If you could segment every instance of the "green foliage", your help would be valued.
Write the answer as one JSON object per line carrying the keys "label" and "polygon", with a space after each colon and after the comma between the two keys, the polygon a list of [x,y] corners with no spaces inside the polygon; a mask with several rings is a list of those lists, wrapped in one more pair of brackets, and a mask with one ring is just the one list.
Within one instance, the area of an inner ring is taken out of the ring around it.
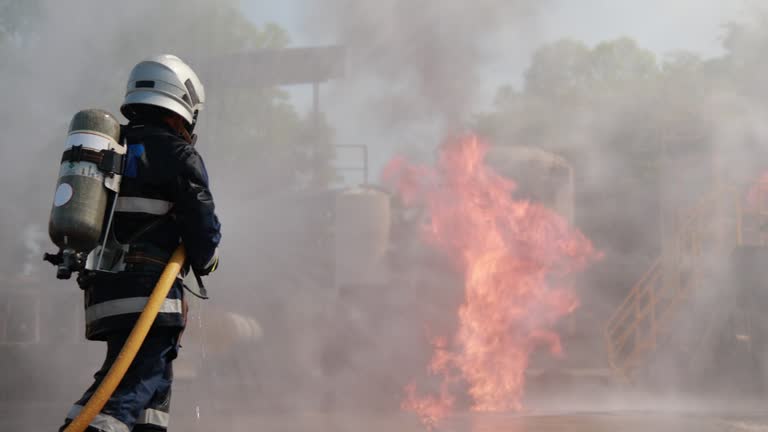
{"label": "green foliage", "polygon": [[[567,39],[544,45],[534,53],[521,91],[504,85],[498,91],[493,110],[476,116],[476,128],[497,145],[518,145],[539,147],[562,155],[574,165],[576,186],[576,216],[582,229],[606,252],[626,250],[628,242],[633,242],[633,251],[657,250],[657,236],[648,232],[650,219],[659,214],[660,171],[663,158],[673,157],[684,160],[706,161],[707,142],[699,139],[667,139],[668,136],[694,136],[706,127],[706,113],[701,110],[712,82],[707,70],[714,67],[691,53],[677,52],[660,59],[627,37],[600,43],[593,47]],[[698,162],[686,167],[692,178],[700,179],[696,172],[708,169],[708,164]],[[698,186],[706,187],[705,181],[691,189],[691,195],[699,196]]]}
{"label": "green foliage", "polygon": [[503,86],[498,90],[494,111],[478,115],[475,122],[479,131],[500,144],[533,145],[559,153],[576,162],[595,158],[590,154],[598,154],[601,161],[611,161],[625,167],[625,174],[646,180],[656,175],[660,131],[682,123],[694,127],[689,118],[692,107],[701,100],[704,87],[710,82],[703,78],[694,78],[701,74],[706,64],[694,54],[683,52],[674,53],[659,61],[652,52],[640,47],[631,39],[621,38],[603,42],[591,48],[580,42],[567,39],[544,45],[534,53],[531,64],[526,73],[524,87],[519,92],[508,86]]}
{"label": "green foliage", "polygon": [[533,94],[559,96],[586,91],[589,85],[591,70],[590,50],[584,43],[565,39],[542,47],[534,53],[531,65],[525,74],[526,86],[526,91]]}
{"label": "green foliage", "polygon": [[[593,47],[568,39],[544,45],[534,53],[521,90],[506,86],[499,87],[493,109],[475,116],[475,127],[495,145],[535,146],[561,154],[573,164],[575,174],[576,218],[580,226],[606,254],[606,285],[615,286],[616,280],[609,282],[612,267],[631,264],[639,269],[648,264],[641,261],[657,254],[660,247],[657,226],[692,207],[721,180],[744,187],[768,169],[768,148],[765,144],[764,119],[768,109],[768,11],[756,12],[752,22],[728,24],[723,39],[724,54],[713,58],[703,58],[690,52],[676,51],[659,58],[630,39],[624,38],[603,42]],[[622,284],[632,283],[635,276],[631,275]]]}
{"label": "green foliage", "polygon": [[642,80],[651,80],[658,74],[658,68],[655,56],[650,51],[642,49],[631,39],[622,38],[616,40],[604,42],[591,49],[581,42],[565,39],[543,46],[534,53],[531,65],[525,75],[526,82],[525,89],[527,93],[547,97],[579,96],[589,92],[599,92],[617,89],[628,84],[635,84]]}
{"label": "green foliage", "polygon": [[632,39],[622,38],[613,41],[603,42],[597,45],[590,54],[591,80],[613,85],[631,83],[643,80],[653,79],[658,73],[657,61],[654,54],[647,50],[640,48]]}

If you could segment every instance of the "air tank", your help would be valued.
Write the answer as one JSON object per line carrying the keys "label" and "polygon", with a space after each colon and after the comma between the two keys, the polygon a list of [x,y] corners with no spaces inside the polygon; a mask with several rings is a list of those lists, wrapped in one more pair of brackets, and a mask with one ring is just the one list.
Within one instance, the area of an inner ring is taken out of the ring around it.
{"label": "air tank", "polygon": [[72,250],[78,252],[89,252],[97,246],[102,233],[107,208],[110,189],[116,189],[109,174],[100,168],[99,152],[113,150],[119,153],[125,153],[119,144],[120,136],[120,125],[113,115],[106,111],[95,109],[79,111],[71,121],[62,159],[49,222],[49,234],[52,241],[63,250]]}

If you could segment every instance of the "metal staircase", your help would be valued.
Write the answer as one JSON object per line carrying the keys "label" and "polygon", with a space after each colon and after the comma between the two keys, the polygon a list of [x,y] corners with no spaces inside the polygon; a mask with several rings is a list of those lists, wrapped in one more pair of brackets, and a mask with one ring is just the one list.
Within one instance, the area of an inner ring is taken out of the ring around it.
{"label": "metal staircase", "polygon": [[[605,338],[610,366],[619,378],[630,382],[634,373],[648,361],[650,355],[660,346],[675,324],[675,316],[688,297],[702,282],[703,272],[707,270],[709,260],[723,260],[735,245],[743,241],[743,218],[744,210],[739,204],[741,199],[732,200],[737,196],[731,190],[723,188],[712,192],[679,220],[675,233],[663,247],[663,251],[639,281],[634,285],[629,294],[610,319],[605,330]],[[734,225],[737,231],[737,236],[731,235]]]}

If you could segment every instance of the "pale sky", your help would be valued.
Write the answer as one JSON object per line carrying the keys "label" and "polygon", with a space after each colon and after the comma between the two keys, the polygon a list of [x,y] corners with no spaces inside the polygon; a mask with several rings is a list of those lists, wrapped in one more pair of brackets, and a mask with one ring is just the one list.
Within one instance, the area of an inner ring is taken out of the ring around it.
{"label": "pale sky", "polygon": [[636,39],[641,45],[658,53],[662,53],[682,48],[705,54],[715,54],[719,52],[719,38],[722,34],[723,23],[744,17],[750,3],[759,4],[742,0],[563,0],[559,0],[552,16],[543,21],[550,38],[568,36],[594,43],[606,39],[626,35]]}
{"label": "pale sky", "polygon": [[[708,54],[717,53],[722,24],[730,20],[742,18],[748,13],[749,5],[761,5],[760,1],[738,0],[552,0],[552,6],[547,8],[548,13],[542,18],[541,26],[543,39],[555,39],[561,37],[571,37],[593,43],[602,40],[627,35],[639,41],[641,45],[660,53],[681,48]],[[278,23],[289,31],[296,45],[331,42],[314,40],[314,35],[306,34],[302,29],[305,17],[303,12],[312,0],[241,0],[249,17],[257,23],[272,21]]]}

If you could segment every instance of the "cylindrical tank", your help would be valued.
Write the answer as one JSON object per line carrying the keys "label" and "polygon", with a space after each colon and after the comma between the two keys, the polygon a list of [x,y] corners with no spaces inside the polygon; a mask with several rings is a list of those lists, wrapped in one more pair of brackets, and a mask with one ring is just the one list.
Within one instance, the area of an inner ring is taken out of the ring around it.
{"label": "cylindrical tank", "polygon": [[386,273],[384,262],[389,243],[391,219],[390,197],[388,193],[376,189],[359,187],[343,191],[336,196],[335,223],[335,288],[353,285],[365,285],[378,284],[385,281]]}
{"label": "cylindrical tank", "polygon": [[517,146],[491,147],[486,156],[486,161],[497,173],[514,181],[517,185],[517,189],[514,194],[515,197],[540,203],[566,218],[569,222],[573,222],[574,214],[574,189],[573,170],[570,164],[560,156],[538,148]]}
{"label": "cylindrical tank", "polygon": [[113,115],[103,110],[91,109],[78,112],[71,121],[64,151],[70,154],[80,153],[79,160],[63,160],[60,167],[59,175],[49,222],[49,234],[52,241],[62,249],[69,249],[79,252],[89,252],[96,247],[102,232],[109,195],[109,191],[105,186],[105,174],[94,161],[85,154],[118,148],[118,142],[120,138],[120,125]]}
{"label": "cylindrical tank", "polygon": [[243,355],[245,348],[254,346],[262,340],[264,333],[260,324],[255,318],[215,308],[208,309],[203,313],[202,308],[197,308],[190,313],[190,320],[182,337],[182,342],[185,348],[179,357],[174,363],[174,373],[176,378],[189,379],[197,377],[200,370],[205,366],[204,361],[208,360],[212,364],[223,359],[236,358]]}
{"label": "cylindrical tank", "polygon": [[228,351],[238,344],[253,344],[259,342],[263,336],[263,330],[260,324],[252,317],[217,309],[212,309],[205,314],[202,324],[202,329],[195,326],[193,321],[185,332],[185,336],[191,341],[198,340],[205,343],[208,350],[220,353]]}

